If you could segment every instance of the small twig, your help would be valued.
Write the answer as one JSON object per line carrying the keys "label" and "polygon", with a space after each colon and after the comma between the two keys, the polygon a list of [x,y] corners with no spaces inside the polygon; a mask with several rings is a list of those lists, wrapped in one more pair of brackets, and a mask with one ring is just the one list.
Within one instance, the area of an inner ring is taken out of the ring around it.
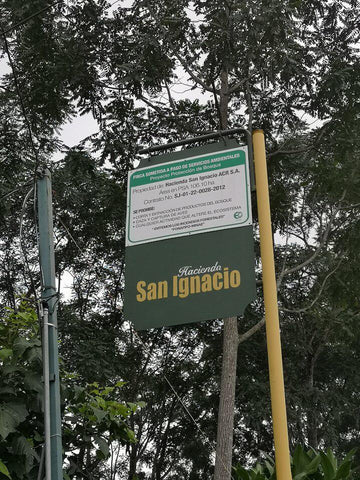
{"label": "small twig", "polygon": [[213,93],[214,97],[214,101],[215,105],[219,118],[220,125],[220,129],[222,129],[222,125],[221,112],[219,103],[216,90],[215,83],[213,79],[212,81]]}
{"label": "small twig", "polygon": [[146,7],[155,21],[156,21],[163,35],[164,39],[168,42],[173,53],[180,63],[184,69],[190,76],[196,84],[200,85],[203,89],[212,93],[213,93],[212,88],[208,85],[190,68],[190,64],[178,53],[177,48],[173,46],[168,37],[168,32],[161,22],[156,14],[149,4],[149,2],[146,2]]}
{"label": "small twig", "polygon": [[318,293],[314,300],[306,307],[298,309],[294,309],[280,308],[281,311],[289,313],[303,313],[311,309],[320,298],[325,287],[327,280],[337,271],[341,264],[344,258],[345,257],[342,257],[336,266],[332,271],[327,274],[322,283]]}
{"label": "small twig", "polygon": [[286,236],[285,251],[282,267],[280,274],[277,280],[277,289],[279,289],[281,285],[284,276],[286,264],[287,259],[289,250],[289,238],[290,234],[289,233],[290,213],[289,214],[287,220]]}

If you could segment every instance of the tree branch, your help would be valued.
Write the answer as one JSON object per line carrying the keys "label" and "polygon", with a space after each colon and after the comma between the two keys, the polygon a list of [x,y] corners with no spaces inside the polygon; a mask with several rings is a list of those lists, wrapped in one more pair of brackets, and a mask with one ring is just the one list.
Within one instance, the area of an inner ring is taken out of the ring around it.
{"label": "tree branch", "polygon": [[[341,207],[337,207],[333,213],[332,213],[325,231],[317,249],[315,251],[309,258],[300,264],[296,266],[286,270],[284,270],[286,259],[284,261],[283,268],[277,281],[277,288],[278,290],[285,275],[288,275],[289,273],[293,273],[303,268],[314,260],[318,255],[325,244],[327,240],[329,234],[334,220],[337,214]],[[262,328],[265,323],[265,316],[256,324],[246,332],[239,336],[239,344],[245,341]],[[326,282],[331,275],[338,269],[343,259],[341,259],[335,269],[326,276],[322,284],[319,292],[317,296],[310,306],[305,308],[306,310],[312,307],[320,297],[322,293],[325,286]],[[302,311],[292,310],[280,309],[285,312],[298,313]],[[345,188],[339,202],[341,204],[346,194],[346,190]]]}
{"label": "tree branch", "polygon": [[306,307],[298,309],[294,309],[280,308],[281,311],[289,313],[303,313],[311,309],[320,298],[325,287],[327,280],[337,271],[341,264],[343,260],[343,256],[336,266],[332,271],[328,273],[322,283],[318,293],[314,300]]}
{"label": "tree branch", "polygon": [[242,89],[244,83],[249,81],[250,77],[244,79],[239,82],[234,84],[231,86],[230,87],[228,91],[229,95],[237,91],[238,90]]}
{"label": "tree branch", "polygon": [[166,81],[165,84],[165,85],[167,92],[170,105],[175,115],[177,116],[176,107],[175,103],[172,97],[170,89]]}
{"label": "tree branch", "polygon": [[300,270],[312,262],[319,254],[326,242],[330,231],[333,219],[333,216],[329,221],[329,222],[322,238],[317,248],[311,256],[303,262],[299,264],[294,267],[288,269],[283,272],[282,277]]}
{"label": "tree branch", "polygon": [[173,46],[168,37],[168,33],[164,26],[161,23],[158,17],[150,6],[148,2],[146,2],[146,7],[155,21],[157,22],[157,26],[159,27],[163,34],[164,38],[168,42],[173,54],[178,60],[184,69],[190,76],[196,84],[200,85],[203,89],[212,93],[213,93],[213,89],[202,80],[198,75],[194,73],[190,66],[189,62],[188,62],[182,58],[175,47]]}
{"label": "tree branch", "polygon": [[245,94],[247,107],[249,116],[248,121],[248,129],[251,135],[252,132],[253,118],[253,110],[251,96],[250,90],[250,86],[248,81],[246,81],[246,90]]}
{"label": "tree branch", "polygon": [[149,106],[156,111],[159,115],[164,116],[165,116],[164,112],[161,109],[161,108],[155,105],[149,100],[143,96],[140,96],[139,99],[140,100],[147,104]]}
{"label": "tree branch", "polygon": [[309,146],[302,149],[296,150],[281,150],[281,149],[267,154],[267,157],[270,158],[275,155],[280,154],[287,154],[289,155],[303,153],[307,152],[312,149],[314,148],[313,144],[312,146]]}
{"label": "tree branch", "polygon": [[285,251],[282,268],[279,276],[277,280],[277,288],[278,290],[282,282],[285,272],[286,263],[289,249],[288,250],[289,242],[289,238],[290,234],[289,233],[290,214],[290,212],[287,219],[287,230],[286,228],[287,233],[286,236]]}
{"label": "tree branch", "polygon": [[[313,149],[315,149],[315,145],[320,142],[326,130],[327,125],[328,126],[329,122],[328,122],[321,127],[320,131],[314,141],[313,144],[298,150],[284,150],[280,149],[274,152],[267,153],[267,157],[270,158],[275,155],[278,154],[292,154],[305,153]],[[289,143],[290,142],[285,142],[285,145]]]}
{"label": "tree branch", "polygon": [[239,344],[243,343],[244,342],[253,335],[261,329],[265,324],[265,317],[263,317],[260,321],[247,331],[243,334],[239,335]]}

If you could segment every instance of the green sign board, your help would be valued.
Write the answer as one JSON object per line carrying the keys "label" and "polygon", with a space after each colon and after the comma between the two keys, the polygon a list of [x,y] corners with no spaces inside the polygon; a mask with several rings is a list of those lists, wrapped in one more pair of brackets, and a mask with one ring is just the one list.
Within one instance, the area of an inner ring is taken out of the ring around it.
{"label": "green sign board", "polygon": [[254,261],[249,176],[246,148],[238,146],[234,141],[228,141],[224,148],[224,142],[152,158],[148,163],[129,173],[126,239],[125,303],[124,310],[126,319],[132,321],[137,329],[176,325],[241,314],[248,303],[255,298]]}

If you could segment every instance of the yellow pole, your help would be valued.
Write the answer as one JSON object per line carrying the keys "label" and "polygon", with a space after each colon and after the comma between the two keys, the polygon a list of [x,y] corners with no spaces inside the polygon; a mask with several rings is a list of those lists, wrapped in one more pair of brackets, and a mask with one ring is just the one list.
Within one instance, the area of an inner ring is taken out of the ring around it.
{"label": "yellow pole", "polygon": [[277,480],[291,480],[290,458],[288,436],[284,384],[280,334],[277,295],[271,221],[268,182],[264,134],[262,130],[254,130],[253,135],[253,149],[255,168],[257,200],[260,235],[260,246],[262,265],[266,328],[268,356],[270,385],[274,437]]}

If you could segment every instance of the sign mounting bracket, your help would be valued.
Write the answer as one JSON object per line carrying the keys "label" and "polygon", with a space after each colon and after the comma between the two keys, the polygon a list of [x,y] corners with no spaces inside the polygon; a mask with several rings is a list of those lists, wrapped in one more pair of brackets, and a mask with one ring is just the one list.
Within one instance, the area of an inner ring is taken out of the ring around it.
{"label": "sign mounting bracket", "polygon": [[[242,128],[234,128],[232,129],[220,130],[212,133],[208,133],[185,139],[168,143],[161,145],[156,145],[151,147],[145,148],[140,148],[138,151],[139,154],[147,154],[167,150],[175,147],[217,138],[221,138],[226,136],[235,134],[239,133],[244,135],[246,139],[246,143],[248,147],[249,166],[250,180],[251,190],[255,192],[255,178],[253,156],[252,139],[250,131],[246,129]],[[147,160],[151,163],[151,157]]]}

